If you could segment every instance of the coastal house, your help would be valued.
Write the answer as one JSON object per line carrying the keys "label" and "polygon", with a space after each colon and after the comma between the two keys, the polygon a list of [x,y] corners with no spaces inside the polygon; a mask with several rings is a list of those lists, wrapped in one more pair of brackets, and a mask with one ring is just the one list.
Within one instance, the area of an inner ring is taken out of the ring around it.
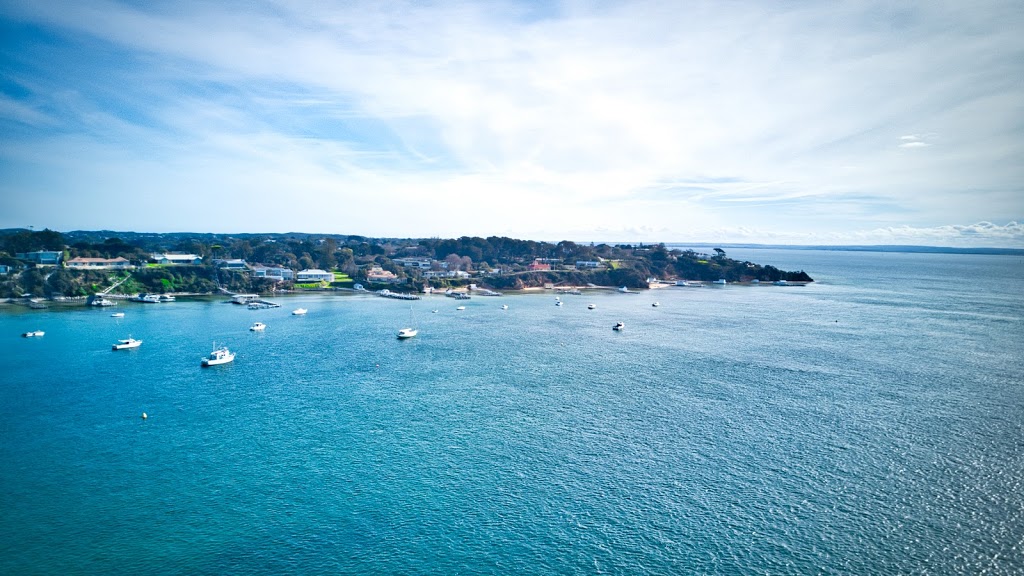
{"label": "coastal house", "polygon": [[119,257],[111,259],[103,258],[95,258],[77,257],[69,260],[65,263],[66,268],[79,269],[126,269],[133,268],[129,260]]}
{"label": "coastal house", "polygon": [[279,282],[288,280],[292,280],[296,277],[294,271],[290,269],[281,267],[257,266],[253,266],[252,269],[254,278],[267,278]]}
{"label": "coastal house", "polygon": [[158,264],[167,265],[202,265],[202,257],[198,255],[194,254],[155,253],[151,255],[151,259]]}
{"label": "coastal house", "polygon": [[577,261],[575,265],[577,269],[595,269],[603,266],[600,261],[589,261],[581,260]]}
{"label": "coastal house", "polygon": [[384,270],[378,265],[374,265],[367,271],[366,275],[368,282],[375,282],[392,283],[400,281],[397,275],[392,272]]}
{"label": "coastal house", "polygon": [[333,282],[334,278],[333,273],[318,269],[306,269],[295,274],[295,278],[297,282],[321,282],[319,281]]}
{"label": "coastal house", "polygon": [[430,270],[432,267],[432,261],[428,258],[416,258],[406,257],[404,258],[396,258],[392,260],[395,263],[403,266],[404,267],[410,267],[423,270]]}
{"label": "coastal house", "polygon": [[531,271],[551,271],[551,263],[543,262],[538,259],[528,265],[528,269]]}
{"label": "coastal house", "polygon": [[216,259],[212,261],[216,267],[221,269],[236,270],[248,270],[248,267],[244,259]]}
{"label": "coastal house", "polygon": [[61,262],[63,255],[63,251],[31,251],[33,252],[16,253],[15,258],[39,265],[57,265]]}

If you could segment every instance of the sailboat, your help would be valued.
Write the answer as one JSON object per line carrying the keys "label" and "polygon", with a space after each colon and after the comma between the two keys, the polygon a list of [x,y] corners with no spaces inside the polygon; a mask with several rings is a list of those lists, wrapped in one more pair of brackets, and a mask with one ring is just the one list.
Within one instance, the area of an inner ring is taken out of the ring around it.
{"label": "sailboat", "polygon": [[[401,340],[407,339],[417,336],[418,330],[411,327],[407,327],[399,330],[397,334],[397,338]],[[412,324],[412,309],[410,306],[410,324]]]}

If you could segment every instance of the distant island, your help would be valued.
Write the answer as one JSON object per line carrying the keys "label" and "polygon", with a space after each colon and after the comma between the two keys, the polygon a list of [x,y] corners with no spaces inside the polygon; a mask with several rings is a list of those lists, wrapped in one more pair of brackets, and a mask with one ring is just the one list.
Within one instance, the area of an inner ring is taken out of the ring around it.
{"label": "distant island", "polygon": [[269,293],[294,290],[365,289],[404,292],[474,286],[494,290],[515,290],[539,287],[571,287],[608,286],[640,288],[667,281],[714,282],[814,282],[804,271],[782,271],[772,266],[731,259],[720,246],[704,252],[655,244],[588,244],[565,241],[554,243],[498,237],[463,237],[456,239],[404,239],[298,233],[258,234],[148,233],[101,231],[59,232],[12,229],[0,230],[0,298],[85,298],[100,294],[158,294]]}

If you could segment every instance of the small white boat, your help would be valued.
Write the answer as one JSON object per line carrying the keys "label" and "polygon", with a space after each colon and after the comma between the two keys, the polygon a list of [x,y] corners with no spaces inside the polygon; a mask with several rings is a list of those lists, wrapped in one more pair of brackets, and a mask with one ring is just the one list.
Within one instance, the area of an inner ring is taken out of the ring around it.
{"label": "small white boat", "polygon": [[121,312],[116,312],[118,313],[113,313],[112,312],[111,317],[118,318],[123,318],[125,315],[125,313]]}
{"label": "small white boat", "polygon": [[129,336],[129,338],[125,339],[118,340],[118,343],[112,345],[112,350],[119,350],[137,348],[142,344],[142,340],[138,340],[134,339]]}
{"label": "small white boat", "polygon": [[508,305],[503,305],[502,308],[503,310],[507,310],[509,308]]}
{"label": "small white boat", "polygon": [[594,304],[588,304],[588,309],[592,310],[595,309],[596,309],[596,305]]}
{"label": "small white boat", "polygon": [[299,308],[292,311],[292,315],[304,315],[307,313],[307,309],[301,308]]}
{"label": "small white boat", "polygon": [[775,285],[778,286],[787,286],[788,282],[785,280],[778,280],[772,283]]}
{"label": "small white boat", "polygon": [[263,331],[266,329],[266,325],[264,323],[260,322],[256,322],[249,327],[250,331]]}
{"label": "small white boat", "polygon": [[727,283],[728,282],[724,279],[720,279],[713,281],[713,284],[718,285],[726,285]]}
{"label": "small white boat", "polygon": [[629,288],[625,286],[621,286],[623,287],[618,288],[618,291],[622,293],[626,293],[630,292]]}
{"label": "small white boat", "polygon": [[616,331],[622,331],[624,328],[624,323],[620,321],[615,324],[612,329]]}
{"label": "small white boat", "polygon": [[101,296],[90,301],[90,305],[95,306],[104,307],[117,305],[115,301],[107,299]]}
{"label": "small white boat", "polygon": [[40,330],[35,330],[37,331],[30,331],[22,334],[23,337],[40,337],[44,336],[45,332]]}
{"label": "small white boat", "polygon": [[438,313],[438,311],[439,310],[436,309],[432,310],[432,313]]}
{"label": "small white boat", "polygon": [[660,303],[658,302],[654,302],[653,304],[652,302],[652,307],[656,307],[660,306]]}
{"label": "small white boat", "polygon": [[401,340],[402,339],[408,339],[413,337],[417,335],[418,331],[413,328],[404,328],[399,330],[397,334],[397,338]]}
{"label": "small white boat", "polygon": [[464,310],[467,308],[464,306],[459,306],[455,309],[460,311],[462,310]]}
{"label": "small white boat", "polygon": [[556,301],[555,305],[558,306],[562,306],[562,302],[560,301]]}
{"label": "small white boat", "polygon": [[235,357],[235,354],[229,351],[227,347],[216,348],[206,357],[201,360],[201,366],[206,367],[229,363],[233,361]]}
{"label": "small white boat", "polygon": [[156,294],[139,294],[134,300],[139,302],[148,303],[160,303],[161,301],[160,296]]}
{"label": "small white boat", "polygon": [[165,294],[159,296],[159,301],[162,302],[173,302],[177,299],[174,296]]}

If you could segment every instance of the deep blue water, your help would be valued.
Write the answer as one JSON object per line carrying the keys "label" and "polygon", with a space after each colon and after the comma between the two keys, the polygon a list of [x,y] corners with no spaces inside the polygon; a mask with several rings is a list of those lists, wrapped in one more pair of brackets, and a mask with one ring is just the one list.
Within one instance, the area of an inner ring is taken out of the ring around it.
{"label": "deep blue water", "polygon": [[[121,303],[125,319],[111,319],[110,310],[0,307],[0,573],[381,574],[981,573],[1020,574],[1024,567],[1024,262],[1021,257],[732,249],[728,256],[807,272],[819,282],[806,287],[742,286],[661,289],[630,296],[605,291],[565,297],[558,308],[551,292],[457,301],[438,296],[411,303],[419,337],[402,342],[393,337],[410,319],[410,303],[357,295],[309,295],[281,298],[284,308],[255,312],[214,299],[155,305]],[[232,365],[202,369],[198,362],[216,340],[239,354]],[[130,334],[145,341],[139,350],[111,352],[111,343]],[[40,340],[19,337],[30,328],[47,331]],[[264,334],[247,331],[256,319],[269,325]],[[289,315],[299,305],[310,310],[304,318]]]}

